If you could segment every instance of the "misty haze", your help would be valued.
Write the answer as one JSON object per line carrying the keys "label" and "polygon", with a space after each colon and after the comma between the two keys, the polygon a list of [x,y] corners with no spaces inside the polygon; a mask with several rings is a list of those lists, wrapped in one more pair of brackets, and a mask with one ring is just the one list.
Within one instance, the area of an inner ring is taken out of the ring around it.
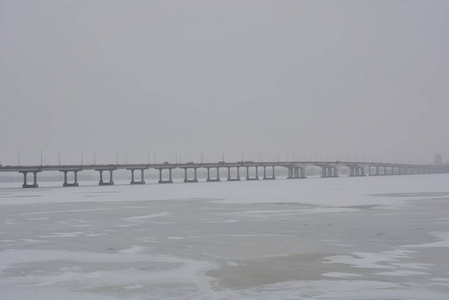
{"label": "misty haze", "polygon": [[0,0],[0,294],[2,299],[406,299],[445,299],[449,298],[449,140],[446,132],[449,127],[449,2],[443,0],[227,1],[118,1]]}

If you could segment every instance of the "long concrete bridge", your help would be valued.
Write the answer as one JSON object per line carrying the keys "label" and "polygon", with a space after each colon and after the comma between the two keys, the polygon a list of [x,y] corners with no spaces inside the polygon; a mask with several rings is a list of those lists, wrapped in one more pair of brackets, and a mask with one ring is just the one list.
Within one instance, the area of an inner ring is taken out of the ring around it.
{"label": "long concrete bridge", "polygon": [[[229,162],[220,161],[215,163],[197,163],[193,162],[181,163],[141,164],[105,164],[83,165],[47,165],[25,166],[0,166],[0,172],[18,172],[23,174],[23,188],[38,188],[38,173],[56,171],[63,173],[64,177],[63,187],[70,187],[79,186],[78,179],[78,173],[82,171],[91,170],[99,172],[99,185],[114,185],[113,172],[117,170],[129,170],[131,179],[130,184],[145,184],[145,170],[153,169],[159,171],[159,183],[173,183],[172,170],[177,169],[184,170],[184,182],[198,182],[197,170],[201,168],[207,171],[207,182],[221,181],[220,174],[220,169],[227,169],[227,181],[241,181],[240,169],[246,169],[246,180],[276,180],[276,167],[286,168],[288,174],[287,179],[306,179],[305,169],[312,167],[319,167],[323,178],[339,177],[340,168],[349,168],[349,176],[370,176],[393,175],[424,174],[449,173],[449,165],[424,165],[406,164],[363,162],[323,161],[294,161],[260,162],[249,161]],[[140,172],[140,180],[135,180],[135,171]],[[32,174],[32,184],[27,181],[27,174]],[[68,176],[73,173],[74,182],[68,182]],[[109,173],[108,180],[104,179],[103,173]]]}

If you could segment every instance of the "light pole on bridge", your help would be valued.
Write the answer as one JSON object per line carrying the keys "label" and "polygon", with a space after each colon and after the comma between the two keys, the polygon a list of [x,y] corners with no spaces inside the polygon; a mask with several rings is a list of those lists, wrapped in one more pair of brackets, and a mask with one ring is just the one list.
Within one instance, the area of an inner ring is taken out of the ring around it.
{"label": "light pole on bridge", "polygon": [[20,166],[20,161],[21,151],[18,151],[18,166]]}

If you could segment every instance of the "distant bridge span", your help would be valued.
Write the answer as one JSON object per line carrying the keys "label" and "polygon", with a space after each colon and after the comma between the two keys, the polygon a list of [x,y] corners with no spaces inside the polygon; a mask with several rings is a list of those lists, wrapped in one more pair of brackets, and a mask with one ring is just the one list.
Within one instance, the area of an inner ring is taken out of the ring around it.
{"label": "distant bridge span", "polygon": [[[64,173],[64,187],[79,186],[77,175],[80,171],[90,170],[99,171],[99,185],[114,185],[113,172],[116,170],[129,170],[131,173],[131,179],[130,184],[145,184],[144,175],[145,170],[154,169],[159,171],[159,183],[172,183],[172,169],[183,169],[185,174],[184,182],[198,182],[197,170],[201,168],[207,170],[207,182],[221,181],[219,170],[223,168],[227,169],[227,181],[241,181],[240,168],[246,168],[246,180],[259,180],[261,175],[263,180],[271,180],[276,179],[276,172],[275,167],[285,167],[288,171],[287,179],[297,179],[306,178],[305,173],[306,168],[311,167],[319,167],[323,178],[335,177],[339,177],[339,167],[347,167],[349,170],[349,176],[367,176],[422,174],[449,173],[449,165],[428,165],[406,164],[345,161],[294,161],[260,162],[250,161],[228,162],[221,161],[214,163],[200,163],[190,162],[184,163],[138,164],[119,164],[67,165],[46,165],[24,166],[0,166],[0,172],[17,172],[22,173],[24,177],[23,188],[38,188],[37,174],[41,172],[58,171]],[[141,181],[136,181],[134,177],[134,171],[141,171]],[[72,172],[74,173],[74,181],[69,183],[66,175]],[[33,173],[33,182],[28,184],[27,179],[27,173]],[[103,172],[109,172],[109,180],[105,181],[103,178]],[[216,169],[216,176],[212,179],[210,169]],[[193,178],[188,178],[188,170],[193,170]],[[163,177],[163,170],[168,171],[168,178]],[[232,177],[231,170],[235,170],[236,176]]]}

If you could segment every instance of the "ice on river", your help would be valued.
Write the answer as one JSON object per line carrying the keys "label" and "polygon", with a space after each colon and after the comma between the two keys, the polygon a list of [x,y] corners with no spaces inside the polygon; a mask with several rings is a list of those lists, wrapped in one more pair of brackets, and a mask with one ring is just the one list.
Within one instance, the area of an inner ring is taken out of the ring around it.
{"label": "ice on river", "polygon": [[449,174],[434,175],[388,176],[353,178],[311,178],[304,180],[251,181],[161,185],[155,184],[132,186],[125,183],[101,187],[92,182],[76,188],[59,188],[60,183],[42,183],[38,189],[11,188],[9,183],[0,184],[0,299],[449,299]]}

